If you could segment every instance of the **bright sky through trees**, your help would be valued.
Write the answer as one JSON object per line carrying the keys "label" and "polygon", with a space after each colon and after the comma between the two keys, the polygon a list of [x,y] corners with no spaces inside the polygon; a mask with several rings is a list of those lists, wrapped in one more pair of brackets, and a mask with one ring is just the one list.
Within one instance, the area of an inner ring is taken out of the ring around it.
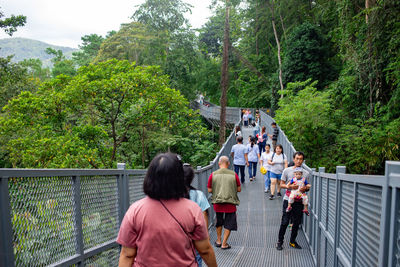
{"label": "bright sky through trees", "polygon": [[[52,44],[77,48],[81,41],[82,36],[94,33],[104,36],[111,30],[119,30],[120,24],[130,22],[130,18],[136,9],[136,6],[142,4],[145,0],[117,0],[111,1],[83,0],[60,0],[56,1],[52,0],[0,0],[0,7],[3,13],[8,17],[13,14],[17,16],[21,14],[27,16],[27,22],[25,26],[20,28],[12,37],[23,37],[43,41]],[[204,24],[210,15],[209,7],[211,0],[188,0],[184,1],[193,5],[192,14],[188,14],[187,17],[194,28],[198,28]],[[0,32],[0,39],[10,37],[3,32]]]}

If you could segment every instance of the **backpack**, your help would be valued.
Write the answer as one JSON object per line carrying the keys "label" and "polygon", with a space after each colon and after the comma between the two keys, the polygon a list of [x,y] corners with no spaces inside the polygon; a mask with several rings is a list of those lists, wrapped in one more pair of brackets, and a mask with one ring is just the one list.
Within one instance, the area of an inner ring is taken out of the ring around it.
{"label": "backpack", "polygon": [[[274,152],[271,158],[271,160],[272,162],[275,154],[275,153],[276,152]],[[285,160],[285,156],[286,157],[284,153],[282,153],[283,159],[284,160]]]}
{"label": "backpack", "polygon": [[263,135],[262,134],[258,134],[258,141],[259,143],[263,143],[264,142]]}

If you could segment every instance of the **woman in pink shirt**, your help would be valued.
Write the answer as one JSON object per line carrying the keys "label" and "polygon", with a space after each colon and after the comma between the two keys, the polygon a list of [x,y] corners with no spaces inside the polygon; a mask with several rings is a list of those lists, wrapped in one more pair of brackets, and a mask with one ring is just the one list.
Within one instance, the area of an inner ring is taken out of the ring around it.
{"label": "woman in pink shirt", "polygon": [[170,266],[198,266],[195,257],[195,248],[208,266],[217,266],[214,252],[209,240],[206,224],[200,207],[194,202],[184,197],[187,193],[184,181],[182,162],[176,154],[167,153],[157,155],[151,162],[146,174],[143,185],[144,192],[147,196],[131,205],[125,215],[121,225],[117,241],[122,247],[118,266],[149,266],[153,267]]}

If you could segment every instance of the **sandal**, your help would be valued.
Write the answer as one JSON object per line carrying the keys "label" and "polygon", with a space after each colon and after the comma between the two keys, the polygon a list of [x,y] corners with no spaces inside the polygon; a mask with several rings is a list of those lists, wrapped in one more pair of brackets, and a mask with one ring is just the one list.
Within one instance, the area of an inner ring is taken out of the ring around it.
{"label": "sandal", "polygon": [[227,247],[222,247],[221,245],[221,249],[226,250],[226,249],[230,249],[231,247],[227,242]]}
{"label": "sandal", "polygon": [[222,245],[223,244],[219,244],[215,241],[214,243],[215,247],[221,247]]}

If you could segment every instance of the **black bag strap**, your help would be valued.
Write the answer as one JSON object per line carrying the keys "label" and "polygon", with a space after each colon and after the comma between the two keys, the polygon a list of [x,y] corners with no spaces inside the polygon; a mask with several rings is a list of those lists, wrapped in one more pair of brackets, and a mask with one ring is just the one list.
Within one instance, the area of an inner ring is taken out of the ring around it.
{"label": "black bag strap", "polygon": [[188,238],[190,242],[191,247],[193,255],[194,255],[194,261],[196,261],[196,255],[194,246],[192,241],[193,241],[189,234],[184,228],[182,225],[170,211],[161,200],[159,200],[162,205],[165,209],[177,223]]}

